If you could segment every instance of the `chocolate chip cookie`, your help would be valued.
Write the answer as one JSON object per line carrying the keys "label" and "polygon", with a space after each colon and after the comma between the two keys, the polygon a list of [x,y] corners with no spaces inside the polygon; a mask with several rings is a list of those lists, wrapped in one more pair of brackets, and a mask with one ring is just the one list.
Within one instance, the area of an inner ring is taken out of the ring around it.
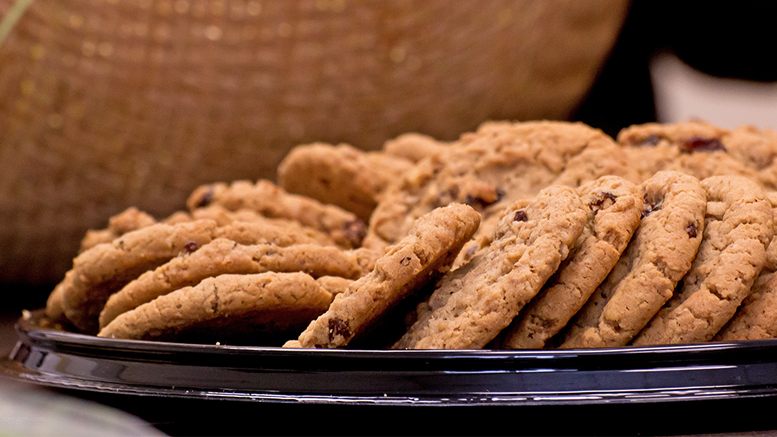
{"label": "chocolate chip cookie", "polygon": [[628,127],[620,132],[617,137],[618,142],[625,147],[631,161],[645,180],[657,172],[670,170],[678,171],[691,175],[700,180],[714,175],[739,175],[756,179],[756,172],[731,154],[724,143],[730,131],[702,121],[690,121],[671,124],[650,123]]}
{"label": "chocolate chip cookie", "polygon": [[100,328],[104,327],[120,314],[175,290],[187,286],[192,286],[207,278],[229,273],[240,274],[262,273],[270,271],[281,272],[290,272],[299,271],[307,273],[315,278],[323,276],[339,276],[351,279],[357,279],[372,270],[376,257],[372,252],[360,249],[347,251],[333,246],[322,246],[315,244],[303,244],[284,247],[270,244],[248,245],[239,244],[229,239],[219,238],[199,248],[182,251],[178,256],[153,270],[147,271],[110,296],[99,316]]}
{"label": "chocolate chip cookie", "polygon": [[[394,243],[403,237],[414,219],[434,208],[455,202],[468,204],[483,214],[483,224],[476,237],[489,238],[496,220],[489,219],[517,200],[534,197],[542,189],[552,184],[567,168],[568,163],[587,149],[607,148],[615,153],[621,153],[613,140],[601,131],[579,123],[542,121],[517,123],[497,122],[484,123],[476,132],[464,134],[459,140],[447,146],[444,151],[424,158],[383,195],[371,218],[365,245],[377,247]],[[603,174],[591,176],[594,180]]]}
{"label": "chocolate chip cookie", "polygon": [[642,220],[631,241],[618,262],[602,284],[570,322],[562,335],[561,348],[614,347],[627,345],[671,297],[677,283],[688,271],[701,243],[706,209],[706,193],[699,180],[689,175],[672,171],[661,171],[640,185],[643,201]]}
{"label": "chocolate chip cookie", "polygon": [[382,150],[386,154],[400,158],[411,162],[416,163],[425,158],[445,151],[449,143],[439,141],[427,135],[416,133],[406,133],[385,142]]}
{"label": "chocolate chip cookie", "polygon": [[568,255],[571,247],[580,236],[586,223],[589,209],[571,187],[557,185],[543,189],[534,199],[516,202],[504,211],[496,227],[493,239],[487,250],[483,251],[462,267],[447,274],[427,301],[419,306],[415,322],[401,338],[393,345],[393,349],[480,349],[490,342],[509,325],[525,304],[533,298]]}
{"label": "chocolate chip cookie", "polygon": [[301,272],[285,273],[267,272],[256,274],[228,274],[206,279],[195,286],[182,288],[162,296],[120,315],[99,332],[100,337],[112,338],[207,343],[220,342],[275,346],[279,346],[290,333],[297,332],[314,318],[326,310],[332,300],[332,295],[310,276]]}
{"label": "chocolate chip cookie", "polygon": [[735,341],[768,339],[777,337],[777,274],[773,271],[766,271],[760,275],[754,284],[749,295],[744,300],[731,319],[714,337],[712,341]]}
{"label": "chocolate chip cookie", "polygon": [[365,152],[346,144],[341,144],[336,146],[322,143],[316,143],[294,147],[282,161],[278,168],[278,183],[286,192],[306,196],[326,204],[336,205],[353,213],[366,223],[377,204],[380,196],[391,183],[400,177],[413,164],[408,160],[380,152]]}
{"label": "chocolate chip cookie", "polygon": [[352,213],[333,205],[327,205],[307,197],[288,193],[280,187],[267,180],[260,180],[255,183],[247,181],[236,181],[229,184],[220,182],[201,186],[194,190],[187,200],[187,207],[191,211],[210,205],[219,205],[229,210],[249,209],[271,218],[281,218],[290,219],[328,234],[339,244],[347,248],[359,248],[365,232],[365,223]]}
{"label": "chocolate chip cookie", "polygon": [[504,337],[502,347],[508,349],[531,348],[543,348],[547,340],[557,334],[582,307],[610,272],[619,259],[639,225],[642,211],[642,196],[635,184],[615,176],[607,176],[583,185],[578,190],[581,199],[588,208],[588,218],[583,233],[574,244],[567,259],[556,274],[545,284],[542,290],[527,306],[513,322]]}
{"label": "chocolate chip cookie", "polygon": [[676,344],[695,343],[709,341],[734,314],[741,303],[747,296],[757,276],[765,263],[766,248],[774,236],[771,205],[763,192],[755,182],[745,178],[733,176],[716,176],[700,181],[707,192],[707,205],[702,242],[689,272],[681,281],[675,294],[633,341],[633,345]]}
{"label": "chocolate chip cookie", "polygon": [[299,336],[297,340],[287,343],[286,347],[321,348],[340,348],[362,339],[376,323],[404,300],[411,299],[427,284],[432,284],[447,270],[463,244],[470,239],[479,224],[480,216],[472,207],[460,204],[452,204],[434,210],[418,218],[408,234],[377,260],[373,271],[354,282],[345,292],[338,294],[327,311],[310,324]]}
{"label": "chocolate chip cookie", "polygon": [[221,237],[243,244],[270,243],[281,246],[303,243],[317,244],[315,240],[303,232],[281,226],[274,226],[264,223],[234,222],[223,227],[211,220],[196,220],[172,225],[160,223],[127,233],[109,243],[99,244],[80,254],[74,260],[73,266],[74,274],[66,275],[62,285],[62,306],[67,319],[82,332],[96,333],[98,328],[98,316],[109,296],[146,271],[155,269],[184,251],[191,251]]}

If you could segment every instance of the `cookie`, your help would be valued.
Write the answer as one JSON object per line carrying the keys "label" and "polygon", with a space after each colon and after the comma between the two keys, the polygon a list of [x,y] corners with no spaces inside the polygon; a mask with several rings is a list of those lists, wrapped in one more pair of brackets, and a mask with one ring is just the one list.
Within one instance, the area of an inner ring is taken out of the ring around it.
{"label": "cookie", "polygon": [[127,233],[109,243],[100,244],[80,254],[74,259],[72,281],[68,281],[67,274],[63,282],[63,309],[68,320],[82,332],[96,333],[98,328],[98,316],[109,296],[140,275],[165,263],[183,251],[191,251],[221,237],[243,244],[271,243],[281,246],[303,243],[316,244],[315,240],[305,233],[281,226],[273,226],[263,223],[235,222],[225,226],[218,226],[213,220],[197,220],[171,225],[160,223]]}
{"label": "cookie", "polygon": [[479,224],[479,214],[468,205],[452,204],[434,210],[418,219],[408,234],[377,260],[373,271],[354,282],[345,292],[338,294],[327,311],[310,324],[299,336],[296,342],[291,342],[286,345],[307,348],[341,348],[363,339],[374,326],[404,300],[411,299],[426,285],[435,282],[449,267],[464,242],[470,239]]}
{"label": "cookie", "polygon": [[763,192],[755,182],[745,178],[733,176],[717,176],[700,181],[707,192],[707,206],[702,241],[695,259],[688,274],[683,278],[674,295],[642,331],[633,340],[633,345],[682,344],[710,341],[734,314],[751,289],[766,260],[766,249],[774,235],[771,205]]}
{"label": "cookie", "polygon": [[270,271],[281,272],[302,271],[316,278],[322,276],[340,276],[351,279],[356,279],[371,271],[376,257],[371,252],[359,249],[351,251],[346,251],[333,246],[323,246],[315,244],[303,244],[284,247],[269,244],[249,245],[240,244],[228,239],[219,238],[199,248],[189,251],[184,251],[176,257],[153,270],[147,271],[110,296],[99,316],[100,328],[104,327],[118,315],[177,289],[195,285],[206,278],[230,273],[239,274],[261,273]]}
{"label": "cookie", "polygon": [[109,219],[107,228],[98,230],[88,230],[83,238],[81,242],[80,253],[98,244],[109,242],[118,237],[126,233],[155,224],[156,220],[150,215],[137,209],[136,207],[130,207]]}
{"label": "cookie", "polygon": [[773,271],[767,271],[759,276],[752,288],[750,294],[744,300],[733,317],[714,337],[712,341],[735,341],[769,339],[777,337],[777,274]]}
{"label": "cookie", "polygon": [[186,287],[162,296],[120,315],[99,332],[98,336],[110,338],[208,343],[221,342],[235,342],[260,345],[281,345],[279,338],[283,338],[305,326],[308,322],[326,310],[332,300],[332,294],[326,290],[310,276],[301,272],[285,273],[268,272],[248,275],[230,274],[209,278],[192,287]]}
{"label": "cookie", "polygon": [[588,208],[587,222],[582,234],[574,244],[567,259],[552,278],[544,286],[540,293],[533,299],[513,322],[505,334],[501,346],[506,349],[543,349],[547,340],[557,334],[582,307],[618,261],[639,224],[642,211],[642,197],[636,185],[617,176],[606,176],[583,185],[577,191],[582,201]]}
{"label": "cookie", "polygon": [[755,171],[755,179],[767,190],[777,190],[777,131],[767,128],[759,128],[749,125],[744,125],[732,130],[720,140],[732,156]]}
{"label": "cookie", "polygon": [[398,349],[479,349],[484,347],[509,325],[525,304],[532,299],[568,255],[570,248],[581,234],[586,223],[588,206],[584,204],[572,188],[564,186],[551,186],[541,191],[536,198],[515,203],[504,211],[488,250],[479,254],[467,264],[444,277],[426,303],[420,305],[415,322],[391,348]]}
{"label": "cookie", "polygon": [[236,181],[230,184],[218,183],[200,186],[192,192],[187,201],[187,206],[190,211],[210,205],[220,205],[230,210],[250,209],[268,217],[290,219],[328,234],[339,244],[347,248],[359,247],[365,233],[365,224],[352,213],[333,205],[326,205],[305,196],[291,194],[267,180],[259,180],[255,184],[248,181]]}
{"label": "cookie", "polygon": [[777,191],[767,190],[765,193],[772,207],[772,215],[774,226],[774,233],[775,235],[767,248],[766,257],[766,261],[764,265],[764,270],[771,271],[777,271]]}
{"label": "cookie", "polygon": [[354,280],[338,276],[322,276],[317,278],[316,277],[316,282],[329,292],[334,296],[344,292],[353,284]]}
{"label": "cookie", "polygon": [[425,158],[445,151],[449,143],[439,141],[429,136],[417,133],[406,133],[385,142],[382,149],[384,153],[393,156],[415,163],[420,161]]}
{"label": "cookie", "polygon": [[[617,148],[613,140],[601,131],[580,123],[541,121],[519,123],[495,122],[483,123],[476,132],[464,134],[458,141],[447,146],[444,152],[429,156],[420,161],[383,195],[370,220],[365,245],[371,247],[393,244],[404,236],[414,219],[435,208],[455,202],[468,204],[483,214],[483,224],[492,223],[489,219],[517,200],[533,197],[542,189],[553,183],[564,171],[570,161],[587,149],[603,147],[613,150]],[[493,228],[481,226],[477,237],[493,234]]]}
{"label": "cookie", "polygon": [[64,311],[64,296],[66,288],[72,287],[74,271],[72,270],[67,271],[63,280],[58,283],[49,295],[46,304],[44,311],[47,318],[54,322],[66,322],[67,318]]}
{"label": "cookie", "polygon": [[[603,176],[615,176],[635,184],[642,182],[638,173],[628,161],[628,157],[623,148],[609,142],[601,142],[592,145],[583,150],[577,155],[569,159],[563,171],[553,180],[553,184],[559,184],[577,188],[586,183],[592,182]],[[454,266],[458,266],[468,261],[480,250],[488,246],[490,235],[499,216],[493,212],[503,206],[499,203],[483,213],[484,218],[479,232],[474,240],[466,245],[460,254],[459,258],[454,262]]]}
{"label": "cookie", "polygon": [[688,271],[700,245],[704,228],[704,217],[706,209],[706,192],[697,178],[679,172],[666,171],[658,173],[640,185],[643,201],[643,217],[631,241],[619,260],[606,279],[561,333],[562,348],[611,347],[624,346],[628,344],[672,296],[677,283]]}
{"label": "cookie", "polygon": [[755,282],[750,293],[742,303],[733,317],[714,337],[712,341],[726,341],[751,340],[773,338],[777,336],[777,313],[777,274],[777,228],[777,191],[766,191],[766,195],[772,206],[772,215],[775,235],[767,248],[764,267]]}
{"label": "cookie", "polygon": [[367,222],[381,195],[387,187],[413,165],[409,160],[379,152],[365,152],[344,143],[336,146],[322,143],[314,143],[293,148],[278,166],[278,185],[289,193],[306,196],[325,204],[335,205],[353,213],[363,221]]}
{"label": "cookie", "polygon": [[219,205],[210,205],[205,207],[194,209],[191,213],[191,217],[196,220],[213,220],[220,226],[224,226],[240,222],[247,223],[252,223],[251,227],[260,226],[265,226],[269,229],[274,230],[282,230],[291,234],[298,235],[302,235],[308,237],[310,241],[321,245],[334,246],[338,244],[329,235],[314,228],[300,224],[298,221],[280,218],[271,218],[264,216],[253,210],[247,209],[240,209],[233,211],[227,209]]}
{"label": "cookie", "polygon": [[617,137],[619,144],[624,145],[631,161],[644,180],[659,171],[679,171],[693,176],[700,180],[717,175],[738,175],[753,178],[757,177],[755,171],[730,154],[724,142],[730,131],[702,121],[691,121],[671,124],[650,123],[628,127],[621,131]]}

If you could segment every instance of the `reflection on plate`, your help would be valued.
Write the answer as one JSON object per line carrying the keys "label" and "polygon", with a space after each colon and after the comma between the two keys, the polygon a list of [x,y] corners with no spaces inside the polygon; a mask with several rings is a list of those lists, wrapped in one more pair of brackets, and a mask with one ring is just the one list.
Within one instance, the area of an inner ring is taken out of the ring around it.
{"label": "reflection on plate", "polygon": [[777,340],[673,346],[578,350],[472,351],[412,351],[292,349],[219,345],[200,345],[108,339],[41,328],[38,324],[41,312],[36,312],[17,324],[18,342],[10,356],[0,361],[0,375],[52,387],[101,392],[185,398],[247,400],[277,403],[414,405],[560,405],[669,402],[692,399],[735,399],[777,396]]}

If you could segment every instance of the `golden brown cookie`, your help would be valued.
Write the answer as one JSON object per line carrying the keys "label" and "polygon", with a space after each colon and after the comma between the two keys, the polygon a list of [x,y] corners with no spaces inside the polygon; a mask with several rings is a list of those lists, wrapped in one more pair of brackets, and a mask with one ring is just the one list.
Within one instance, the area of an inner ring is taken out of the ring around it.
{"label": "golden brown cookie", "polygon": [[120,315],[99,332],[99,337],[114,338],[206,343],[221,342],[236,342],[260,345],[280,345],[283,338],[305,326],[308,322],[327,309],[332,300],[332,294],[326,290],[310,276],[302,272],[286,273],[267,272],[258,274],[240,275],[228,274],[206,279],[195,286],[182,288],[162,296]]}
{"label": "golden brown cookie", "polygon": [[393,349],[480,349],[490,342],[509,325],[525,304],[535,296],[569,253],[570,248],[581,234],[586,223],[588,209],[572,188],[558,185],[543,189],[536,198],[515,203],[504,211],[490,246],[462,267],[447,274],[427,301],[419,306],[415,322],[402,337],[393,345]]}
{"label": "golden brown cookie", "polygon": [[449,143],[439,141],[427,135],[416,133],[406,133],[385,142],[382,149],[386,154],[416,163],[429,156],[440,153],[445,151]]}
{"label": "golden brown cookie", "polygon": [[468,205],[452,204],[434,210],[416,220],[408,235],[390,248],[377,262],[372,272],[354,282],[345,292],[338,294],[327,311],[310,324],[299,336],[296,342],[290,342],[286,346],[330,348],[340,348],[362,339],[377,322],[405,299],[409,299],[427,284],[433,283],[447,270],[463,244],[470,238],[477,228],[480,218],[479,214]]}
{"label": "golden brown cookie", "polygon": [[309,197],[322,203],[336,205],[353,213],[366,223],[385,189],[411,167],[412,163],[408,160],[380,152],[365,152],[344,143],[336,146],[322,143],[316,143],[294,147],[278,166],[278,185],[288,192]]}
{"label": "golden brown cookie", "polygon": [[357,279],[373,269],[376,256],[372,252],[360,249],[348,251],[332,246],[323,246],[315,244],[303,244],[284,247],[270,244],[248,245],[239,244],[229,239],[219,238],[199,248],[182,251],[178,256],[153,270],[147,271],[110,296],[100,314],[99,318],[100,328],[104,327],[119,315],[153,299],[183,287],[195,285],[205,279],[223,274],[248,274],[268,272],[304,272],[315,278],[323,276],[339,276],[351,279]]}
{"label": "golden brown cookie", "polygon": [[641,332],[633,340],[633,345],[680,344],[705,342],[712,339],[715,335],[734,314],[741,303],[748,295],[755,280],[766,260],[766,248],[774,236],[771,205],[757,183],[746,178],[734,176],[716,176],[700,181],[707,194],[707,206],[702,241],[690,270],[683,278],[674,295]]}
{"label": "golden brown cookie", "polygon": [[735,341],[768,339],[777,337],[777,274],[773,271],[767,271],[759,276],[752,288],[751,292],[728,323],[719,331],[713,339],[715,341]]}
{"label": "golden brown cookie", "polygon": [[130,207],[109,219],[107,228],[98,230],[88,230],[81,242],[80,253],[98,244],[109,242],[118,237],[126,233],[155,224],[156,220],[150,215],[137,209],[136,207]]}
{"label": "golden brown cookie", "polygon": [[687,273],[696,254],[702,237],[706,207],[706,194],[698,179],[683,173],[669,171],[658,173],[639,186],[643,196],[643,218],[631,241],[618,262],[606,279],[566,327],[561,348],[611,347],[624,346],[629,343],[671,297],[678,281]]}
{"label": "golden brown cookie", "polygon": [[[623,153],[613,140],[601,131],[580,123],[540,121],[517,123],[496,122],[484,123],[476,132],[464,134],[458,141],[447,146],[443,152],[431,155],[418,162],[401,180],[386,191],[370,219],[365,245],[371,247],[392,244],[404,236],[413,220],[434,208],[455,202],[468,204],[483,214],[483,222],[475,238],[489,238],[500,211],[515,201],[535,196],[542,189],[553,183],[567,169],[568,164],[587,150],[606,148],[612,154]],[[595,179],[605,174],[594,175],[596,166],[592,171],[575,179],[582,184],[588,177]],[[608,172],[628,167],[610,166]],[[489,244],[485,241],[480,244],[484,248]],[[463,252],[475,251],[469,247]]]}
{"label": "golden brown cookie", "polygon": [[347,248],[360,247],[365,231],[365,224],[352,213],[333,205],[325,205],[313,199],[289,193],[267,180],[259,180],[255,184],[248,181],[235,181],[230,184],[216,183],[201,186],[194,190],[187,200],[187,207],[191,211],[210,205],[219,205],[229,210],[235,211],[243,209],[250,209],[268,217],[290,219],[328,234],[339,244]]}
{"label": "golden brown cookie", "polygon": [[226,238],[242,244],[272,243],[281,246],[303,243],[316,244],[317,241],[304,232],[281,226],[273,226],[263,223],[235,222],[225,226],[218,226],[213,220],[197,220],[171,225],[160,223],[127,233],[109,243],[99,244],[80,254],[74,259],[73,266],[74,273],[65,277],[62,283],[63,309],[68,320],[81,331],[96,334],[98,327],[98,316],[109,296],[140,275],[165,263],[183,251],[189,251],[202,246],[217,238]]}
{"label": "golden brown cookie", "polygon": [[274,218],[267,217],[253,210],[247,209],[240,209],[233,211],[227,209],[219,205],[215,204],[195,209],[191,213],[192,218],[198,220],[213,220],[220,226],[225,226],[239,222],[250,223],[252,227],[259,226],[265,226],[269,229],[281,230],[298,235],[300,234],[305,235],[320,245],[338,245],[328,234],[309,226],[306,226],[292,219]]}
{"label": "golden brown cookie", "polygon": [[690,121],[671,124],[648,123],[625,128],[617,136],[618,142],[625,147],[630,161],[644,180],[659,171],[679,171],[693,176],[700,180],[714,175],[738,175],[755,178],[756,172],[727,151],[725,143],[729,131],[702,121]]}
{"label": "golden brown cookie", "polygon": [[577,191],[582,201],[588,208],[588,219],[583,232],[572,248],[569,256],[556,273],[544,286],[542,290],[524,309],[504,334],[501,348],[512,349],[543,348],[547,340],[556,335],[583,306],[595,290],[604,280],[619,259],[639,225],[642,211],[642,198],[639,189],[632,183],[616,176],[606,176],[583,185]]}

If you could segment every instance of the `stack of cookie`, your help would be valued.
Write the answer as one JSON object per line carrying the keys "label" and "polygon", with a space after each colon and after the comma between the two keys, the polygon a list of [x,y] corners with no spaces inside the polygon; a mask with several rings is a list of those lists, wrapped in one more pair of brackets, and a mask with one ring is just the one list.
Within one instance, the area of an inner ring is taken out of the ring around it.
{"label": "stack of cookie", "polygon": [[387,142],[381,151],[366,152],[347,145],[311,144],[294,148],[278,168],[278,181],[216,183],[195,189],[185,210],[159,221],[133,207],[110,219],[106,229],[87,232],[72,268],[49,297],[47,318],[68,328],[105,337],[326,348],[350,347],[407,349],[552,348],[609,347],[767,338],[777,335],[772,301],[777,300],[777,258],[772,205],[777,205],[777,133],[748,126],[729,131],[702,122],[640,125],[623,130],[616,139],[581,123],[540,121],[519,123],[490,122],[450,143],[411,133]]}

